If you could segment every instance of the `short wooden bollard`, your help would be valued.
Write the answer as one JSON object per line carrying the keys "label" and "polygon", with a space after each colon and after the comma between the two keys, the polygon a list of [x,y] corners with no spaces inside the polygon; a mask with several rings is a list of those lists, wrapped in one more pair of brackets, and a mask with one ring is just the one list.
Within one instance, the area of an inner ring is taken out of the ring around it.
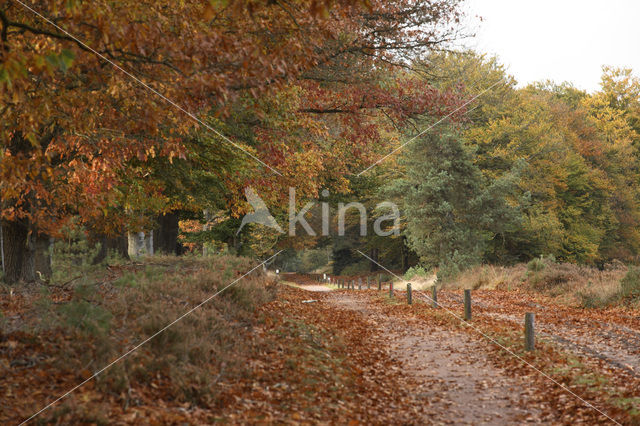
{"label": "short wooden bollard", "polygon": [[358,279],[358,290],[361,290],[362,288],[362,279],[360,276]]}
{"label": "short wooden bollard", "polygon": [[433,308],[437,308],[438,307],[437,298],[437,289],[435,285],[433,286],[432,287],[432,304]]}
{"label": "short wooden bollard", "polygon": [[370,287],[370,277],[368,276],[366,278],[367,288],[369,291]]}
{"label": "short wooden bollard", "polygon": [[412,303],[412,290],[411,283],[407,283],[407,302],[410,306]]}
{"label": "short wooden bollard", "polygon": [[390,281],[389,284],[389,297],[394,297],[393,281]]}
{"label": "short wooden bollard", "polygon": [[468,321],[470,321],[472,317],[471,306],[471,290],[464,290],[464,319]]}
{"label": "short wooden bollard", "polygon": [[534,313],[525,313],[525,351],[533,351],[535,348],[535,344],[534,321]]}
{"label": "short wooden bollard", "polygon": [[382,276],[380,273],[378,276],[378,291],[381,291],[382,289]]}

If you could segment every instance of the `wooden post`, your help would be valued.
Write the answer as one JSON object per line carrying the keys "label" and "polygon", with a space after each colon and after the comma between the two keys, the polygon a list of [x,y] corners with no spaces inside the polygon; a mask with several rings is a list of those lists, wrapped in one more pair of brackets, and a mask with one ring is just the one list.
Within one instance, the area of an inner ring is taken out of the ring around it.
{"label": "wooden post", "polygon": [[472,317],[471,308],[471,290],[464,290],[464,319],[468,321],[470,321]]}
{"label": "wooden post", "polygon": [[433,285],[432,288],[432,304],[433,308],[437,308],[438,307],[437,298],[437,290],[436,285]]}
{"label": "wooden post", "polygon": [[360,276],[358,279],[358,290],[361,290],[362,288],[362,279]]}
{"label": "wooden post", "polygon": [[394,296],[393,287],[393,282],[392,279],[389,283],[389,297],[393,297]]}
{"label": "wooden post", "polygon": [[407,283],[407,302],[410,306],[412,303],[412,290],[411,283]]}
{"label": "wooden post", "polygon": [[381,291],[382,287],[382,274],[379,274],[378,277],[378,291]]}
{"label": "wooden post", "polygon": [[533,351],[535,348],[535,344],[534,321],[534,313],[525,313],[525,351]]}
{"label": "wooden post", "polygon": [[367,288],[369,291],[370,287],[370,277],[368,276],[366,278]]}

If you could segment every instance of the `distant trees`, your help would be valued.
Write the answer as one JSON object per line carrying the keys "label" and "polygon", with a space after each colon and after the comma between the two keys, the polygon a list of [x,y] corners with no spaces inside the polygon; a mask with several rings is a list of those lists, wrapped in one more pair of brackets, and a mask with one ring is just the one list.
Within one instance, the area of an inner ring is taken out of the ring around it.
{"label": "distant trees", "polygon": [[[519,90],[494,60],[469,52],[459,54],[431,55],[430,62],[435,69],[433,85],[443,87],[462,83],[461,90],[471,96],[496,81],[505,81],[477,100],[454,138],[450,131],[434,128],[404,152],[404,175],[393,184],[403,189],[407,221],[405,231],[410,245],[426,264],[446,269],[451,266],[483,262],[506,262],[523,261],[542,255],[553,255],[559,260],[600,265],[612,259],[636,261],[640,248],[638,230],[640,226],[640,178],[638,120],[640,84],[629,70],[604,68],[601,91],[589,95],[566,84],[538,83]],[[504,225],[499,229],[492,229],[492,225]]]}

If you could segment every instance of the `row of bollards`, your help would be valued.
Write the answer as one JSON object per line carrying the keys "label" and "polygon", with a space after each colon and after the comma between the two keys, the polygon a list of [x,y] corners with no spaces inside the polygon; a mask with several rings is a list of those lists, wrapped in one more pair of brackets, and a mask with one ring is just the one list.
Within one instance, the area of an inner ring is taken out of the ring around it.
{"label": "row of bollards", "polygon": [[[525,351],[531,351],[535,350],[535,346],[534,313],[526,313],[524,324],[524,345]],[[358,290],[362,290],[363,282],[361,277],[356,280],[335,279],[332,281],[330,277],[323,273],[323,277],[318,277],[318,282],[333,283],[339,288],[344,289],[355,289],[357,284]],[[471,290],[465,289],[463,298],[464,312],[463,317],[465,321],[472,321],[472,309]],[[431,291],[431,304],[433,308],[438,308],[437,286],[433,285]],[[406,294],[407,300],[407,304],[413,305],[413,293],[411,283],[407,283],[407,289]],[[382,291],[382,274],[377,276],[378,291]],[[394,297],[394,288],[392,280],[389,284],[389,297]],[[371,289],[371,279],[368,275],[366,278],[366,288]]]}
{"label": "row of bollards", "polygon": [[[531,351],[535,350],[534,313],[525,313],[524,336],[524,345],[525,351]],[[471,298],[471,290],[467,289],[464,292],[464,297],[463,301],[464,305],[464,321],[471,321],[472,317]],[[432,287],[432,294],[431,301],[433,309],[438,307],[436,285],[432,286]],[[407,304],[412,305],[412,288],[411,283],[407,283],[407,289],[406,293],[407,299]],[[393,296],[393,285],[391,282],[390,287],[390,296]]]}

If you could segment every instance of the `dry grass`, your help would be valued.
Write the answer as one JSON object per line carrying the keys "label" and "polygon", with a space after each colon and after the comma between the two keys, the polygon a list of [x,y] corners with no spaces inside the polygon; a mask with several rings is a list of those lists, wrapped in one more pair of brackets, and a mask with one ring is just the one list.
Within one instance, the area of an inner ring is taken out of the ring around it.
{"label": "dry grass", "polygon": [[526,264],[519,264],[512,267],[489,265],[478,266],[467,270],[454,279],[444,283],[444,288],[471,289],[505,289],[509,290],[522,287],[526,270],[527,272]]}
{"label": "dry grass", "polygon": [[[60,377],[89,376],[212,295],[256,265],[252,260],[229,256],[206,258],[153,257],[138,263],[123,265],[104,271],[70,290],[57,289],[35,296],[30,302],[27,295],[22,295],[28,308],[15,320],[3,328],[7,337],[15,333],[32,335],[38,339],[63,342],[59,345],[42,347],[51,363],[46,370],[53,381]],[[246,357],[251,352],[246,334],[256,322],[256,311],[259,306],[275,298],[276,284],[259,269],[157,336],[125,359],[99,376],[96,383],[99,391],[121,401],[124,406],[136,403],[130,397],[132,388],[156,389],[166,398],[203,406],[216,405],[215,382],[227,376],[242,377],[246,368]],[[70,408],[64,404],[48,413],[50,421],[63,421]]]}
{"label": "dry grass", "polygon": [[455,279],[445,285],[449,288],[480,289],[523,290],[542,294],[554,298],[559,302],[573,306],[596,307],[603,307],[621,301],[623,289],[620,282],[627,274],[627,267],[619,263],[612,264],[601,270],[593,267],[564,263],[559,263],[546,259],[536,259],[528,264],[523,263],[508,267],[489,265],[478,266],[463,273]]}

